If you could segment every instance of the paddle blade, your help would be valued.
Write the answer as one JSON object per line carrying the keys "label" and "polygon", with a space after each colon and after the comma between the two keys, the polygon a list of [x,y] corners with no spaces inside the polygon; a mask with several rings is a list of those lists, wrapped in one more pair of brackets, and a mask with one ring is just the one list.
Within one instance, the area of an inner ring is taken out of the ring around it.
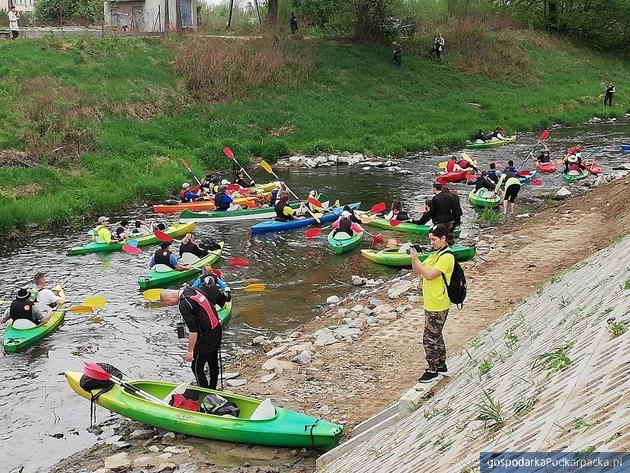
{"label": "paddle blade", "polygon": [[318,227],[313,227],[315,228],[311,228],[305,231],[305,237],[309,239],[317,237],[322,231],[322,229]]}
{"label": "paddle blade", "polygon": [[373,205],[372,208],[370,210],[371,213],[379,213],[384,211],[387,207],[385,203],[383,202]]}
{"label": "paddle blade", "polygon": [[474,164],[474,160],[473,159],[468,153],[464,152],[462,152],[461,155],[463,159],[472,164]]}
{"label": "paddle blade", "polygon": [[539,136],[539,141],[542,142],[546,141],[549,138],[550,134],[549,130],[545,129],[546,130],[543,130]]}
{"label": "paddle blade", "polygon": [[242,289],[246,292],[262,292],[266,290],[266,285],[264,284],[251,284],[247,286]]}
{"label": "paddle blade", "polygon": [[271,167],[265,160],[261,160],[259,164],[265,171],[271,174],[273,174],[273,171]]}
{"label": "paddle blade", "polygon": [[241,186],[237,184],[232,183],[227,186],[227,189],[231,191],[237,191],[241,190]]}
{"label": "paddle blade", "polygon": [[247,259],[241,258],[226,258],[226,260],[230,265],[234,266],[245,267],[249,265],[249,261]]}
{"label": "paddle blade", "polygon": [[160,301],[160,297],[162,290],[162,289],[157,288],[159,289],[150,289],[143,292],[143,296],[145,301],[151,302],[155,302]]}
{"label": "paddle blade", "polygon": [[77,305],[79,306],[74,306],[69,309],[70,312],[75,313],[91,313],[93,312],[93,308],[91,306],[87,305]]}
{"label": "paddle blade", "polygon": [[105,297],[101,296],[89,296],[85,298],[84,298],[82,302],[83,305],[89,306],[95,308],[104,308],[107,302]]}
{"label": "paddle blade", "polygon": [[160,241],[167,242],[172,242],[173,240],[173,238],[166,234],[162,231],[158,229],[156,229],[155,231],[154,229],[154,234]]}
{"label": "paddle blade", "polygon": [[101,366],[95,363],[91,362],[84,362],[83,372],[91,378],[101,380],[110,380],[112,377],[112,375],[104,370]]}
{"label": "paddle blade", "polygon": [[133,246],[127,243],[125,243],[122,247],[122,251],[123,251],[129,254],[136,255],[142,254],[142,250],[139,248],[135,246]]}
{"label": "paddle blade", "polygon": [[321,202],[315,198],[311,196],[309,196],[307,200],[308,203],[314,207],[323,208],[323,206]]}
{"label": "paddle blade", "polygon": [[372,235],[372,239],[373,243],[382,243],[385,241],[383,236],[380,234],[375,234],[377,235]]}
{"label": "paddle blade", "polygon": [[214,275],[220,278],[222,277],[222,271],[219,269],[217,269],[213,268],[212,271]]}
{"label": "paddle blade", "polygon": [[525,177],[530,175],[532,171],[526,170],[519,170],[516,175]]}
{"label": "paddle blade", "polygon": [[230,148],[228,147],[224,147],[223,151],[225,155],[228,159],[234,159],[234,154]]}
{"label": "paddle blade", "polygon": [[401,221],[400,221],[396,219],[393,219],[389,221],[389,222],[392,227],[395,227],[401,224]]}
{"label": "paddle blade", "polygon": [[134,239],[130,239],[126,241],[126,243],[132,246],[137,247],[139,246],[139,241]]}
{"label": "paddle blade", "polygon": [[362,223],[367,225],[371,223],[374,220],[372,219],[366,215],[361,215],[359,218]]}
{"label": "paddle blade", "polygon": [[543,183],[542,179],[536,178],[534,179],[532,179],[531,184],[538,186],[543,185]]}
{"label": "paddle blade", "polygon": [[398,240],[394,239],[389,239],[386,244],[386,247],[389,248],[395,248],[400,245],[400,242]]}

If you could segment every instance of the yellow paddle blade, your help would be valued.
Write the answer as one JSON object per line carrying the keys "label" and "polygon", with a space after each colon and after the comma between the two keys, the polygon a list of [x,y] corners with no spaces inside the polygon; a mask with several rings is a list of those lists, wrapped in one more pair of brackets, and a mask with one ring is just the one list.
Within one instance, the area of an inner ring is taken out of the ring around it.
{"label": "yellow paddle blade", "polygon": [[334,207],[340,207],[340,203],[339,199],[337,199],[334,204]]}
{"label": "yellow paddle blade", "polygon": [[246,292],[261,292],[266,290],[266,285],[264,284],[250,284],[242,289]]}
{"label": "yellow paddle blade", "polygon": [[439,169],[445,169],[447,164],[447,163],[448,162],[444,161],[438,164]]}
{"label": "yellow paddle blade", "polygon": [[155,302],[160,301],[160,297],[162,290],[163,289],[158,288],[156,289],[150,289],[143,292],[144,299],[147,301],[151,302]]}
{"label": "yellow paddle blade", "polygon": [[77,305],[79,306],[74,306],[69,309],[70,312],[75,313],[93,313],[93,307],[92,307],[88,305]]}
{"label": "yellow paddle blade", "polygon": [[271,174],[273,174],[273,172],[272,168],[265,160],[261,160],[259,164],[265,171]]}
{"label": "yellow paddle blade", "polygon": [[104,308],[106,304],[106,298],[101,296],[89,296],[85,298],[84,298],[82,302],[84,306],[90,306],[93,308]]}
{"label": "yellow paddle blade", "polygon": [[359,218],[362,223],[367,225],[368,224],[372,222],[372,218],[371,218],[366,215],[363,215],[359,216]]}
{"label": "yellow paddle blade", "polygon": [[476,164],[475,163],[473,159],[468,153],[464,152],[462,152],[461,155],[463,159],[472,164]]}
{"label": "yellow paddle blade", "polygon": [[0,305],[5,303],[6,301],[5,300],[1,300],[0,298]]}

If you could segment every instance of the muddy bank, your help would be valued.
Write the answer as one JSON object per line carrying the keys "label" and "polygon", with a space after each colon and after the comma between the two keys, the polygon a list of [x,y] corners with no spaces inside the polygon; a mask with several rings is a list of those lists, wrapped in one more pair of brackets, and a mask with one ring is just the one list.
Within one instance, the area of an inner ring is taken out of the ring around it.
{"label": "muddy bank", "polygon": [[[400,276],[384,284],[373,280],[358,290],[348,281],[348,294],[338,294],[340,301],[325,305],[315,319],[296,330],[270,340],[261,337],[226,367],[226,371],[239,374],[228,384],[243,384],[225,389],[262,398],[271,398],[278,404],[345,424],[347,436],[353,426],[385,407],[405,392],[425,369],[421,338],[423,323],[421,298],[417,291],[418,278],[402,271]],[[617,237],[628,233],[630,225],[627,197],[630,190],[630,180],[627,176],[608,184],[603,184],[575,198],[501,226],[484,228],[471,241],[477,245],[478,255],[474,261],[463,265],[467,274],[469,293],[464,310],[452,309],[444,332],[448,353],[454,353],[514,305],[536,290],[551,277],[607,245]],[[117,420],[118,429],[107,428],[101,436],[103,442],[58,464],[52,472],[94,471],[103,468],[105,458],[121,453],[125,464],[118,471],[279,471],[313,471],[316,453],[285,449],[270,449],[207,441],[159,432],[135,423]],[[151,460],[152,465],[140,466],[139,458],[161,456],[161,460]],[[133,431],[150,430],[141,438],[134,438]],[[167,445],[185,448],[185,452],[178,450],[165,451]],[[104,441],[121,434],[109,445]]]}

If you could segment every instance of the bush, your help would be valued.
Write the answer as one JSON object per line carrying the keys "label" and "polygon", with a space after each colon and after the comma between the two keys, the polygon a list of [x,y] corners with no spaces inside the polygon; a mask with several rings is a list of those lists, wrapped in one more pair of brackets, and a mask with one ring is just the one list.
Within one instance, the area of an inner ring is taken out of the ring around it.
{"label": "bush", "polygon": [[61,15],[64,19],[81,20],[86,20],[92,23],[102,21],[103,17],[103,4],[101,0],[38,0],[35,4],[35,15],[39,21],[48,22],[58,24]]}

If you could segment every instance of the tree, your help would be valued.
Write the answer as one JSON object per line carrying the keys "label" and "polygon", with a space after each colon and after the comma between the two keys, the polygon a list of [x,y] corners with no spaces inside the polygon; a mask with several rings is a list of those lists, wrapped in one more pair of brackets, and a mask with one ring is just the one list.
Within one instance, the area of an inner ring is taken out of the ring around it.
{"label": "tree", "polygon": [[388,15],[388,9],[385,0],[355,0],[356,17],[355,30],[355,38],[361,41],[377,41],[383,39],[383,28],[385,20]]}

